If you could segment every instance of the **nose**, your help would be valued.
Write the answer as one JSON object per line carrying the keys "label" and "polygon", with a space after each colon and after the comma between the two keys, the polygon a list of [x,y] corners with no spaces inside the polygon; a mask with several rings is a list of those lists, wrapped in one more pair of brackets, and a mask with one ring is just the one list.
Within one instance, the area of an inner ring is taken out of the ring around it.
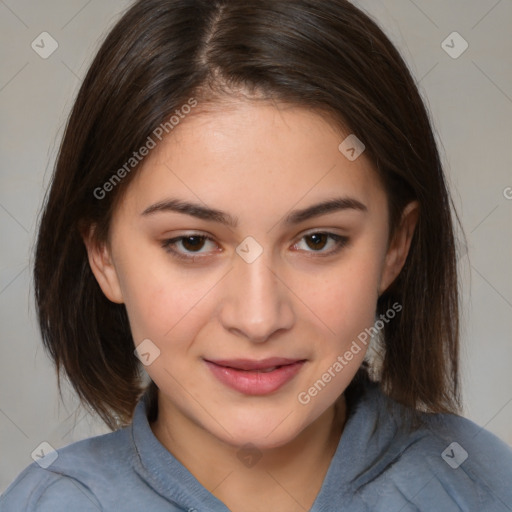
{"label": "nose", "polygon": [[233,269],[229,273],[219,315],[224,328],[235,334],[246,338],[254,343],[260,343],[267,340],[278,331],[290,329],[295,320],[291,299],[292,293],[280,278],[276,270],[272,268],[271,262],[264,251],[255,261],[249,263],[236,255]]}

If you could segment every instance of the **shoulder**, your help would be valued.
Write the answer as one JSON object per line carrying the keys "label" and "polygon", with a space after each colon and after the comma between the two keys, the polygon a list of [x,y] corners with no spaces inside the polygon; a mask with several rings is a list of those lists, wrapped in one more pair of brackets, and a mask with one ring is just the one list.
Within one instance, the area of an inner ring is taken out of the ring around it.
{"label": "shoulder", "polygon": [[74,505],[74,510],[99,512],[102,508],[94,490],[101,484],[122,477],[123,468],[129,468],[129,448],[128,429],[121,430],[76,442],[48,454],[39,462],[33,462],[21,472],[0,497],[0,512],[7,512],[61,512],[68,512],[70,503]]}
{"label": "shoulder", "polygon": [[[410,507],[414,505],[420,510],[429,510],[433,508],[441,510],[467,510],[512,511],[512,448],[493,434],[470,420],[454,414],[423,414],[423,426],[414,430],[405,430],[399,421],[401,406],[394,403],[393,419],[386,415],[389,411],[381,404],[387,400],[374,390],[371,402],[378,401],[380,406],[376,407],[376,421],[380,431],[375,452],[381,459],[374,465],[379,466],[378,475],[370,471],[359,481],[365,487],[371,488],[371,501],[382,504],[387,499],[396,500],[397,496]],[[387,432],[384,436],[381,429]]]}
{"label": "shoulder", "polygon": [[495,435],[467,419],[459,416],[447,414],[431,416],[424,427],[411,437],[401,457],[402,471],[394,475],[394,481],[404,489],[406,485],[405,473],[417,475],[418,487],[424,481],[423,500],[431,500],[431,495],[444,496],[447,502],[452,502],[462,508],[474,507],[474,509],[491,511],[512,510],[512,449]]}
{"label": "shoulder", "polygon": [[34,463],[27,467],[11,484],[0,498],[0,511],[5,512],[67,512],[71,503],[75,509],[85,512],[97,512],[102,510],[98,501],[88,488],[74,478],[43,469]]}

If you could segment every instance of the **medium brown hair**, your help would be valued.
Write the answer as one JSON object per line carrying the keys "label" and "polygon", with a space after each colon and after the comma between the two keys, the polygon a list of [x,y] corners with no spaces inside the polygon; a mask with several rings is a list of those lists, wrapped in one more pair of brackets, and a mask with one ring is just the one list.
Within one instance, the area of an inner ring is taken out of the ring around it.
{"label": "medium brown hair", "polygon": [[[385,353],[379,381],[388,394],[414,411],[456,412],[460,406],[458,364],[458,297],[452,207],[429,117],[412,76],[398,51],[370,17],[345,0],[145,0],[136,2],[115,25],[100,48],[79,91],[64,134],[40,224],[36,250],[34,274],[38,317],[45,347],[56,364],[59,384],[63,369],[84,405],[98,414],[112,430],[130,422],[136,402],[144,391],[140,362],[136,359],[125,306],[108,301],[91,272],[81,232],[93,225],[97,243],[107,241],[112,212],[136,172],[136,165],[101,199],[95,192],[145,144],[149,135],[192,97],[204,104],[243,90],[248,94],[323,112],[365,142],[366,154],[387,190],[391,237],[406,203],[416,199],[420,204],[420,215],[405,265],[395,282],[377,301],[377,315],[387,312],[397,301],[404,309],[382,329]],[[368,368],[363,365],[347,391],[365,376]]]}

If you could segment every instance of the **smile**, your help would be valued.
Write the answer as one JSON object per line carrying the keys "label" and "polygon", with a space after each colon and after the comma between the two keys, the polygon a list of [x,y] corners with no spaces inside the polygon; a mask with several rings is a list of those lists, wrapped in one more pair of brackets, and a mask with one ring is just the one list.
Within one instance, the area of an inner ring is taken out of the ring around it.
{"label": "smile", "polygon": [[261,361],[239,360],[229,360],[215,361],[205,360],[206,364],[212,373],[221,383],[246,395],[264,395],[276,391],[292,379],[301,369],[306,360],[295,360],[280,358],[272,358]]}

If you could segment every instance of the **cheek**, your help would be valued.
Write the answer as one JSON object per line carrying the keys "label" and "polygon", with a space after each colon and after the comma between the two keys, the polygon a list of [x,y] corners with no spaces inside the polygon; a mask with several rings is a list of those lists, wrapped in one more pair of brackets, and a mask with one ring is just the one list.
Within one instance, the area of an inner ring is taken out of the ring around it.
{"label": "cheek", "polygon": [[[374,325],[377,299],[377,285],[379,273],[379,260],[373,256],[365,257],[354,253],[353,258],[333,270],[316,291],[310,294],[310,307],[318,316],[308,315],[316,324],[313,328],[316,343],[311,372],[297,397],[299,404],[307,406],[306,411],[310,417],[315,417],[337,398],[347,387],[363,361],[369,345],[370,337],[367,330]],[[305,288],[313,286],[310,282],[304,284]]]}
{"label": "cheek", "polygon": [[169,256],[162,250],[162,254],[152,250],[145,253],[140,251],[128,257],[124,258],[120,270],[122,277],[121,286],[133,336],[136,344],[146,338],[152,339],[160,346],[163,341],[174,335],[186,325],[189,335],[193,334],[190,329],[197,323],[198,315],[204,315],[204,306],[208,302],[201,299],[205,299],[208,291],[215,283],[215,276],[204,274],[202,279],[186,270],[178,271],[172,267],[168,260]]}
{"label": "cheek", "polygon": [[319,318],[331,332],[334,336],[338,343],[345,342],[360,331],[369,326],[373,325],[377,299],[380,266],[376,258],[368,258],[355,254],[343,265],[337,266],[325,276],[320,285],[309,279],[305,279],[302,285],[307,298],[304,302],[317,314]]}

